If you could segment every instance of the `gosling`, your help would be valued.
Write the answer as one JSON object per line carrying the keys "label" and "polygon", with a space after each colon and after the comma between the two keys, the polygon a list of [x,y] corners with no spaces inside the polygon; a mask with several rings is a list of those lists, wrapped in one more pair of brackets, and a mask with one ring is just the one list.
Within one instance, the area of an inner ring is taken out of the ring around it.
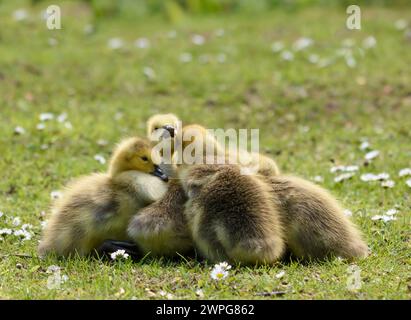
{"label": "gosling", "polygon": [[368,248],[366,244],[362,239],[361,234],[357,228],[343,212],[343,210],[335,198],[326,190],[312,183],[301,178],[290,176],[272,176],[263,178],[270,186],[272,198],[277,204],[277,208],[284,226],[286,240],[289,251],[297,258],[304,260],[322,260],[334,256],[340,257],[350,260],[357,258],[365,258],[368,254]]}
{"label": "gosling", "polygon": [[123,140],[116,148],[110,161],[108,173],[99,173],[79,178],[68,184],[62,197],[53,206],[51,216],[43,233],[38,250],[40,256],[44,256],[50,253],[54,253],[61,256],[68,256],[76,253],[81,256],[89,254],[96,250],[106,239],[123,240],[129,240],[126,231],[129,220],[139,209],[161,198],[167,190],[167,177],[153,161],[151,155],[151,146],[149,141],[136,137]]}
{"label": "gosling", "polygon": [[242,174],[239,165],[200,165],[186,166],[182,165],[179,169],[180,180],[188,198],[185,207],[184,214],[194,242],[197,248],[204,257],[214,262],[226,260],[247,265],[262,264],[272,264],[282,258],[286,247],[284,230],[279,213],[278,203],[274,201],[270,193],[269,185],[255,176]]}

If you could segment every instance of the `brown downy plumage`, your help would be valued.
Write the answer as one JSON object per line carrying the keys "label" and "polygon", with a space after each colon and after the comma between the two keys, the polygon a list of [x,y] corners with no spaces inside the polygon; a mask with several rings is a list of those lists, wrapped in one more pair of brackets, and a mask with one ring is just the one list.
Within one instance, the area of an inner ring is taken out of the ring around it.
{"label": "brown downy plumage", "polygon": [[55,253],[59,255],[66,256],[77,252],[80,255],[85,255],[90,253],[95,249],[106,239],[127,240],[126,228],[131,217],[139,209],[159,199],[166,191],[167,185],[157,177],[166,178],[151,159],[151,146],[149,142],[138,137],[126,139],[120,143],[113,154],[107,174],[95,174],[77,179],[70,183],[66,188],[62,197],[53,205],[52,214],[43,233],[39,248],[39,254],[43,256],[49,253]]}
{"label": "brown downy plumage", "polygon": [[366,257],[368,253],[368,249],[355,225],[344,214],[342,209],[336,199],[326,190],[310,182],[300,178],[291,176],[273,176],[264,178],[270,185],[272,197],[277,204],[285,230],[285,238],[289,249],[296,257],[306,259],[322,259],[332,256],[338,256],[349,259]]}
{"label": "brown downy plumage", "polygon": [[215,262],[226,260],[236,263],[249,264],[258,264],[273,263],[282,257],[285,249],[284,232],[276,203],[270,193],[269,185],[257,177],[241,174],[239,166],[235,165],[195,165],[179,167],[180,180],[188,197],[184,213],[195,244],[203,256]]}
{"label": "brown downy plumage", "polygon": [[149,253],[156,256],[162,255],[169,256],[186,253],[193,249],[193,244],[189,230],[188,231],[186,220],[183,214],[184,210],[184,206],[187,199],[184,191],[178,180],[172,180],[165,195],[159,200],[148,206],[140,210],[132,219],[128,227],[128,235],[138,246],[142,250],[144,254]]}

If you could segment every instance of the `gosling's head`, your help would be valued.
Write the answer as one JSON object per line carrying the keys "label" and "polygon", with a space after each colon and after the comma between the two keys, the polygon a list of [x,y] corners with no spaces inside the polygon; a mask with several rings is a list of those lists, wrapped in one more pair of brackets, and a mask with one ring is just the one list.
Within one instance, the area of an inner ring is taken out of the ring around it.
{"label": "gosling's head", "polygon": [[165,137],[165,130],[168,134],[166,135],[173,138],[177,135],[177,131],[179,130],[179,123],[180,121],[176,115],[169,113],[171,114],[158,114],[153,116],[148,119],[147,124],[147,136],[149,139],[153,138],[157,140]]}
{"label": "gosling's head", "polygon": [[134,170],[154,175],[167,182],[168,178],[162,171],[156,163],[158,163],[158,159],[152,159],[152,148],[150,143],[148,140],[137,137],[133,137],[131,138],[125,139],[119,143],[115,149],[110,162],[109,175],[114,176],[123,172]]}

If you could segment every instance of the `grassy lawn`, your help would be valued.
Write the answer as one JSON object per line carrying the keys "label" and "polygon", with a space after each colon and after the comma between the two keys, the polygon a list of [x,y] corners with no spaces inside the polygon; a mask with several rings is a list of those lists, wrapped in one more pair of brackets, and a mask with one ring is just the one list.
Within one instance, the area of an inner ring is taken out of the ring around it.
{"label": "grassy lawn", "polygon": [[[6,234],[0,236],[0,298],[13,299],[166,299],[169,293],[176,299],[194,299],[202,297],[195,291],[201,288],[205,299],[409,299],[411,295],[411,243],[410,236],[411,188],[405,183],[411,176],[399,177],[400,170],[411,166],[411,39],[395,27],[396,20],[411,17],[411,9],[362,8],[362,30],[350,31],[345,28],[345,8],[315,9],[286,13],[278,11],[249,15],[240,14],[187,18],[175,26],[160,18],[111,18],[96,24],[86,6],[70,3],[62,6],[62,30],[48,30],[39,15],[45,4],[27,8],[29,17],[17,22],[11,15],[18,5],[7,0],[0,5],[0,209],[0,229],[20,230],[23,224],[32,224],[27,229],[33,237],[29,240]],[[126,135],[145,135],[145,120],[157,112],[175,112],[186,122],[197,122],[212,128],[260,128],[260,150],[274,156],[283,171],[314,180],[331,190],[352,213],[352,219],[359,225],[372,252],[368,259],[355,262],[360,271],[361,285],[355,291],[348,288],[350,263],[336,259],[322,263],[302,264],[295,262],[255,268],[233,267],[228,278],[218,282],[210,278],[211,265],[189,258],[175,261],[147,258],[140,262],[120,261],[111,263],[90,259],[38,259],[36,251],[44,217],[51,203],[51,192],[60,189],[70,178],[96,171],[104,171],[107,167],[94,159],[97,154],[108,158],[115,143]],[[58,265],[68,280],[58,289],[47,289],[49,274],[45,271],[51,265]],[[395,183],[394,188],[383,188],[380,182],[365,182],[360,179],[362,174],[387,172]],[[340,174],[329,172],[334,165],[359,165],[359,170],[350,179],[338,182],[333,179]],[[313,45],[302,51],[293,51],[292,44],[303,36],[314,40]],[[294,56],[292,61],[284,60],[288,53],[273,53],[271,45],[279,40]],[[381,215],[393,208],[398,210],[393,221],[372,220],[373,215]],[[136,48],[133,41],[143,36],[149,40],[150,48]],[[111,38],[121,38],[124,46],[114,50],[107,45]],[[379,156],[368,163],[364,159],[366,152],[379,149]],[[340,49],[350,41],[352,54],[347,61]],[[193,44],[191,37],[196,34],[204,36],[204,45]],[[39,121],[42,113],[54,113],[55,119],[48,121]],[[370,143],[368,151],[359,149],[363,140]],[[94,32],[83,31],[88,24],[94,24]],[[16,134],[15,127],[23,127],[24,133]],[[275,277],[282,271],[286,271],[282,277]]]}

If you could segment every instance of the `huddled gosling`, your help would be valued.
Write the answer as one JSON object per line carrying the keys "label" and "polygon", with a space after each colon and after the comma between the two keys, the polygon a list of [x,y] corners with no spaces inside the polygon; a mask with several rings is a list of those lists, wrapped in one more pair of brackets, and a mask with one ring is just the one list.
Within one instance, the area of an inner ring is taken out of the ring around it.
{"label": "huddled gosling", "polygon": [[51,214],[44,232],[38,249],[40,256],[52,253],[63,256],[77,253],[81,256],[91,253],[107,239],[120,240],[128,240],[127,231],[127,226],[130,219],[138,210],[161,198],[167,190],[167,177],[153,161],[151,154],[151,145],[149,141],[136,137],[123,140],[116,148],[110,161],[108,173],[98,173],[79,178],[68,184],[61,198],[52,207]]}
{"label": "huddled gosling", "polygon": [[204,257],[214,262],[227,260],[234,263],[249,264],[271,264],[277,261],[282,257],[286,247],[284,229],[280,218],[278,205],[271,196],[269,186],[255,176],[241,174],[239,165],[196,165],[186,166],[182,165],[179,169],[180,180],[188,198],[184,213],[196,247]]}
{"label": "huddled gosling", "polygon": [[321,260],[333,256],[337,256],[351,260],[355,258],[362,258],[368,256],[368,248],[366,244],[362,239],[361,234],[357,228],[343,212],[343,210],[337,201],[328,191],[313,183],[304,179],[292,176],[272,176],[263,178],[270,185],[272,198],[277,203],[277,207],[280,213],[285,232],[285,238],[289,249],[295,257],[308,260]]}

